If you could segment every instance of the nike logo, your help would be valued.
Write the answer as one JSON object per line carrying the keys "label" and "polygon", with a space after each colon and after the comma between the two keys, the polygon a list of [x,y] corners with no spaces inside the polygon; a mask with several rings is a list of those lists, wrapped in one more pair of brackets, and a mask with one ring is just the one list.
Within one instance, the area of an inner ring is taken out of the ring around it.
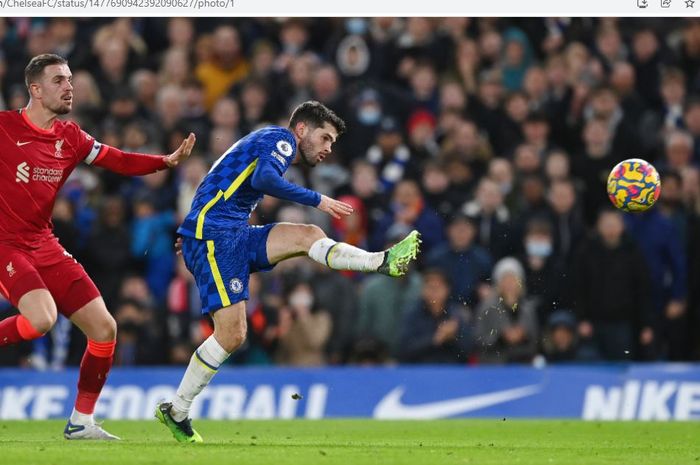
{"label": "nike logo", "polygon": [[19,147],[26,145],[34,141],[29,141],[23,142],[17,141],[16,145]]}
{"label": "nike logo", "polygon": [[540,391],[540,387],[536,384],[483,394],[472,395],[448,400],[425,403],[414,405],[404,405],[401,400],[405,390],[404,386],[399,386],[388,393],[377,405],[373,413],[373,417],[379,419],[434,419],[454,416],[533,395]]}
{"label": "nike logo", "polygon": [[85,429],[85,426],[81,425],[74,425],[69,423],[66,427],[65,430],[66,433],[71,434]]}

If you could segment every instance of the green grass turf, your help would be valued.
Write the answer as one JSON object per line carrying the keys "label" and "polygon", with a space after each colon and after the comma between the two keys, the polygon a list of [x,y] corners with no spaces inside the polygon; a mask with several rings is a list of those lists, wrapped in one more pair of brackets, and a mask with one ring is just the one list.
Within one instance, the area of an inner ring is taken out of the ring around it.
{"label": "green grass turf", "polygon": [[271,464],[336,464],[351,465],[374,464],[440,464],[567,464],[619,464],[700,465],[700,422],[614,422],[486,420],[399,421],[346,420],[230,421],[196,421],[195,426],[204,438],[205,444],[187,445],[176,443],[167,429],[155,421],[108,421],[104,425],[109,431],[122,437],[120,442],[67,441],[62,438],[63,421],[0,421],[0,463],[16,465],[69,464],[164,464],[168,465]]}

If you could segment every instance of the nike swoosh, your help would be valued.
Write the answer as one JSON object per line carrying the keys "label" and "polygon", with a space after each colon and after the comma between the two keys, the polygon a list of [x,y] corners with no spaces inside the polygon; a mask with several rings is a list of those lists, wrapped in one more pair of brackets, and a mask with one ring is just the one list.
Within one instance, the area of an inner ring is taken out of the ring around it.
{"label": "nike swoosh", "polygon": [[33,141],[29,141],[23,142],[17,141],[17,143],[16,143],[18,147],[20,147],[28,144],[32,142]]}
{"label": "nike swoosh", "polygon": [[400,386],[389,392],[377,405],[373,413],[373,417],[379,419],[434,419],[448,417],[477,410],[491,406],[530,396],[540,391],[540,387],[536,384],[517,388],[482,394],[468,396],[452,399],[414,405],[406,405],[400,402],[406,388]]}
{"label": "nike swoosh", "polygon": [[74,426],[72,425],[66,428],[66,429],[69,435],[70,434],[75,433],[75,432],[82,431],[85,427],[81,425],[79,426]]}

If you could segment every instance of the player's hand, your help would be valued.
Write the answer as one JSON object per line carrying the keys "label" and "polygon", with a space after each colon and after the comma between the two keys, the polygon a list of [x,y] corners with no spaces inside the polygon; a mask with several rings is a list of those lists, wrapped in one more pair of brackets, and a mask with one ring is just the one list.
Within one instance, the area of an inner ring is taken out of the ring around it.
{"label": "player's hand", "polygon": [[352,206],[348,204],[331,198],[324,195],[321,196],[321,201],[316,208],[328,214],[337,219],[339,219],[343,216],[348,216],[354,211]]}
{"label": "player's hand", "polygon": [[183,141],[176,151],[169,155],[165,157],[165,161],[166,165],[170,168],[176,167],[180,163],[185,160],[190,156],[192,149],[196,140],[195,134],[190,133],[188,137]]}
{"label": "player's hand", "polygon": [[176,251],[176,255],[181,256],[182,256],[182,242],[183,242],[181,237],[179,237],[176,239],[176,243],[174,245]]}

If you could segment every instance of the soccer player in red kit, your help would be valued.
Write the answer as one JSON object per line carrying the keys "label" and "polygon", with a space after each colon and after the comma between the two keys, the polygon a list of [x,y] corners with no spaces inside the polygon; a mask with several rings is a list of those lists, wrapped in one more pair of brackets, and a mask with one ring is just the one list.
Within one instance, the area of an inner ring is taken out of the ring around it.
{"label": "soccer player in red kit", "polygon": [[175,166],[188,157],[196,139],[191,133],[176,151],[166,156],[129,153],[101,144],[79,128],[75,122],[60,121],[57,117],[69,113],[72,107],[72,76],[67,61],[58,55],[44,54],[32,58],[25,70],[25,82],[31,97],[27,107],[20,110],[0,112],[0,290],[21,314],[0,321],[0,346],[40,337],[51,329],[59,312],[71,320],[87,337],[87,347],[80,365],[77,396],[73,411],[64,431],[66,439],[117,439],[94,422],[93,411],[112,364],[117,327],[98,290],[83,268],[60,244],[52,232],[51,214],[57,193],[77,164],[81,162],[101,167],[123,175],[143,175]]}

